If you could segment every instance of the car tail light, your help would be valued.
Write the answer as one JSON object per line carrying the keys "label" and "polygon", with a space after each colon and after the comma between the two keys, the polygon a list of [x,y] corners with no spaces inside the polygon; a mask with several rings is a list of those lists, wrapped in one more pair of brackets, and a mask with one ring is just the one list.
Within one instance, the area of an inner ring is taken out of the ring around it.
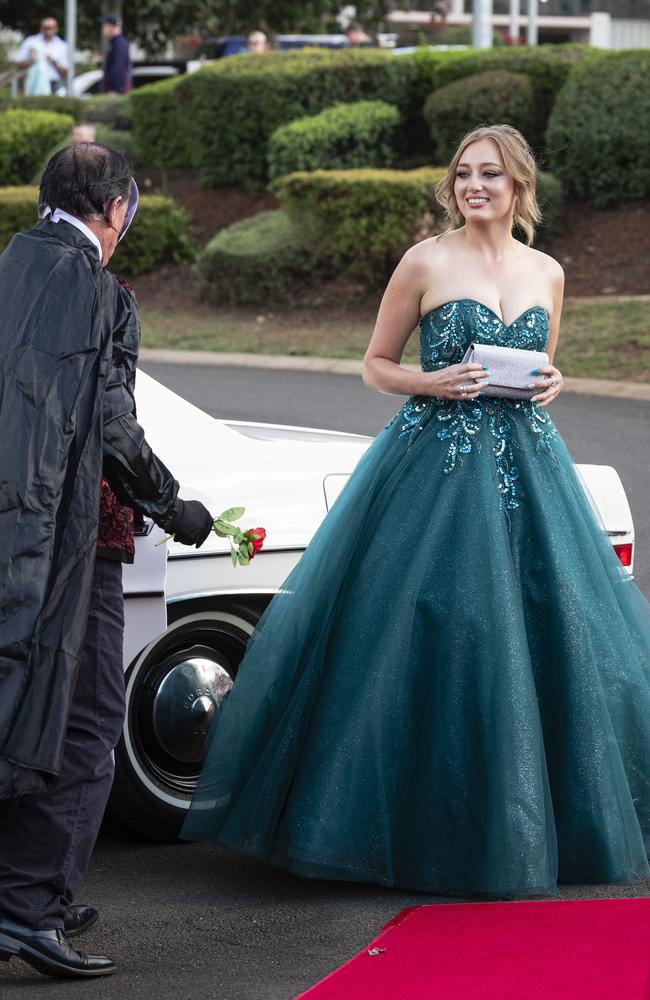
{"label": "car tail light", "polygon": [[623,566],[628,567],[632,565],[632,557],[633,547],[632,543],[624,543],[622,544],[614,545],[614,549]]}

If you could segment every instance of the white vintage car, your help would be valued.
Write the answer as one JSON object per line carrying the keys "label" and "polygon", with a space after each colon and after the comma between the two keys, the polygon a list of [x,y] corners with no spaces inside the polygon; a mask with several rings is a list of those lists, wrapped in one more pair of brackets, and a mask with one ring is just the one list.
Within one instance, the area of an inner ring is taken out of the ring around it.
{"label": "white vintage car", "polygon": [[[152,840],[175,839],[187,808],[205,755],[205,738],[217,704],[232,685],[248,639],[263,610],[295,564],[372,439],[358,435],[296,427],[214,419],[140,371],[137,389],[138,414],[152,447],[182,483],[184,496],[202,499],[215,515],[235,503],[247,507],[243,527],[265,526],[269,542],[248,568],[232,568],[228,542],[213,535],[199,551],[173,543],[158,545],[165,535],[150,524],[145,535],[138,538],[135,564],[125,568],[124,583],[126,602],[125,662],[127,689],[127,711],[122,740],[116,752],[116,777],[110,805],[110,815],[131,832]],[[617,473],[612,467],[583,465],[578,469],[622,563],[632,572],[634,544],[633,522],[625,493]]]}

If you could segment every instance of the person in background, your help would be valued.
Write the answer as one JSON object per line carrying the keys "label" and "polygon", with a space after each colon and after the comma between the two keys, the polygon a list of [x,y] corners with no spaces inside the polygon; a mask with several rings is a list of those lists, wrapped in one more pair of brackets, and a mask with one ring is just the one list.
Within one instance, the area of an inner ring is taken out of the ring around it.
{"label": "person in background", "polygon": [[346,36],[349,47],[370,47],[373,43],[371,38],[364,30],[358,22],[351,22],[346,29]]}
{"label": "person in background", "polygon": [[[60,89],[69,65],[68,50],[67,44],[58,34],[58,23],[54,17],[48,16],[41,21],[39,33],[26,37],[20,48],[16,61],[18,68],[28,70],[28,87],[30,75],[34,78],[34,69],[38,68],[39,60],[45,59],[49,81],[49,87],[45,88],[45,93],[55,93]],[[32,82],[32,96],[36,93]],[[42,93],[43,89],[39,87],[37,92]]]}
{"label": "person in background", "polygon": [[109,41],[104,63],[103,91],[107,93],[126,93],[132,88],[132,75],[128,41],[123,33],[123,23],[120,16],[112,14],[107,14],[99,18],[102,25],[102,33]]}
{"label": "person in background", "polygon": [[269,45],[267,37],[265,33],[259,30],[254,30],[248,37],[248,49],[249,53],[259,54],[269,52]]}

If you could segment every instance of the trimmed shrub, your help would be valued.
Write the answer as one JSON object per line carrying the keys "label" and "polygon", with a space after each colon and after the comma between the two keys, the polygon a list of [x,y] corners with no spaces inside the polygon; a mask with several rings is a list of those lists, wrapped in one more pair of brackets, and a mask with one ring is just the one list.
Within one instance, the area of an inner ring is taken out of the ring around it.
{"label": "trimmed shrub", "polygon": [[146,195],[141,197],[137,213],[125,239],[120,243],[110,263],[111,270],[123,275],[136,275],[155,270],[160,264],[168,263],[178,264],[196,259],[195,243],[190,234],[190,214],[174,199],[160,195]]}
{"label": "trimmed shrub", "polygon": [[562,218],[562,208],[564,200],[564,194],[563,187],[559,179],[552,173],[538,170],[536,186],[538,202],[542,213],[542,220],[537,229],[538,240],[544,241],[559,229]]}
{"label": "trimmed shrub", "polygon": [[72,116],[42,111],[25,111],[16,109],[0,113],[0,185],[8,185],[25,183],[31,181],[33,174],[41,164],[48,150],[70,136],[74,123]]}
{"label": "trimmed shrub", "polygon": [[[119,246],[110,262],[110,270],[129,276],[153,270],[160,264],[169,262],[176,263],[194,259],[195,249],[188,230],[189,214],[173,199],[155,195],[146,195],[141,197],[137,214],[126,238]],[[15,233],[33,228],[38,218],[38,187],[9,187],[0,189],[0,250],[4,248]]]}
{"label": "trimmed shrub", "polygon": [[213,302],[253,303],[267,299],[280,299],[289,297],[296,284],[307,278],[315,265],[301,225],[282,210],[264,211],[221,230],[208,244],[199,256],[197,265],[201,280],[203,297]]}
{"label": "trimmed shrub", "polygon": [[114,129],[107,125],[98,122],[95,127],[97,141],[114,149],[123,154],[128,160],[131,167],[135,167],[138,162],[137,148],[134,136],[132,131]]}
{"label": "trimmed shrub", "polygon": [[650,196],[650,52],[646,50],[632,50],[599,55],[577,69],[559,95],[548,125],[546,141],[553,170],[568,190],[596,206],[606,206],[622,200],[632,200]]}
{"label": "trimmed shrub", "polygon": [[218,61],[173,82],[138,88],[130,97],[137,140],[145,163],[167,166],[192,165],[198,167],[206,187],[238,182],[253,188],[263,186],[267,178],[266,158],[259,153],[277,127],[307,115],[312,115],[339,103],[364,100],[384,100],[401,108],[409,104],[411,87],[416,71],[412,61],[377,50],[309,50],[237,56]]}
{"label": "trimmed shrub", "polygon": [[84,119],[84,110],[87,106],[87,102],[79,98],[51,95],[41,96],[21,96],[14,99],[0,101],[0,110],[31,110],[48,111],[60,114],[70,115],[76,122]]}
{"label": "trimmed shrub", "polygon": [[120,131],[130,130],[133,126],[128,95],[110,94],[101,94],[88,99],[83,102],[83,108],[81,119],[85,122],[100,123],[108,126],[112,129]]}
{"label": "trimmed shrub", "polygon": [[318,247],[318,252],[334,271],[347,271],[374,287],[385,280],[403,251],[413,242],[418,225],[427,210],[434,208],[434,188],[445,172],[441,169],[424,168],[411,171],[369,169],[342,171],[323,171],[294,173],[279,180],[275,185],[281,205],[302,228],[308,244]]}
{"label": "trimmed shrub", "polygon": [[293,172],[323,168],[330,169],[342,169],[369,166],[386,166],[394,156],[394,140],[400,117],[398,109],[382,101],[362,101],[337,105],[314,116],[308,116],[278,128],[272,135],[269,142],[269,174],[271,179]]}
{"label": "trimmed shrub", "polygon": [[179,87],[184,78],[180,76],[134,89],[128,96],[128,107],[133,126],[139,161],[143,166],[167,168],[188,166],[192,164],[190,129],[191,109],[188,91]]}
{"label": "trimmed shrub", "polygon": [[449,163],[463,135],[479,125],[494,123],[507,123],[519,129],[529,140],[534,133],[536,121],[533,85],[529,78],[521,74],[499,71],[493,71],[478,74],[456,81],[434,91],[425,104],[424,113],[433,143],[433,160],[439,163]]}
{"label": "trimmed shrub", "polygon": [[432,91],[465,77],[484,72],[501,71],[523,74],[531,79],[534,90],[536,117],[534,132],[528,137],[535,147],[542,147],[545,127],[556,97],[576,66],[585,60],[593,57],[594,50],[586,46],[559,44],[527,47],[503,47],[479,51],[457,52],[434,52],[427,50],[418,50],[409,57],[416,68],[418,77],[415,89],[420,106],[424,105],[427,97]]}
{"label": "trimmed shrub", "polygon": [[13,187],[0,188],[0,252],[4,249],[15,233],[26,231],[32,228],[38,220],[38,188],[31,186],[17,186]]}

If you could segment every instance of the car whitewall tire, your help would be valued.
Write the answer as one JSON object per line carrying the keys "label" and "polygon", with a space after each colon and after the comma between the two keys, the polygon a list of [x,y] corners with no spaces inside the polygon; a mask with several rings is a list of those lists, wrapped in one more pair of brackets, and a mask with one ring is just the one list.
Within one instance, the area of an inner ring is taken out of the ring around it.
{"label": "car whitewall tire", "polygon": [[126,673],[126,714],[122,738],[115,752],[116,772],[109,807],[109,818],[131,833],[148,840],[167,841],[176,839],[188,807],[205,755],[205,740],[216,708],[232,685],[245,649],[259,616],[258,612],[242,604],[182,615],[140,653]]}

